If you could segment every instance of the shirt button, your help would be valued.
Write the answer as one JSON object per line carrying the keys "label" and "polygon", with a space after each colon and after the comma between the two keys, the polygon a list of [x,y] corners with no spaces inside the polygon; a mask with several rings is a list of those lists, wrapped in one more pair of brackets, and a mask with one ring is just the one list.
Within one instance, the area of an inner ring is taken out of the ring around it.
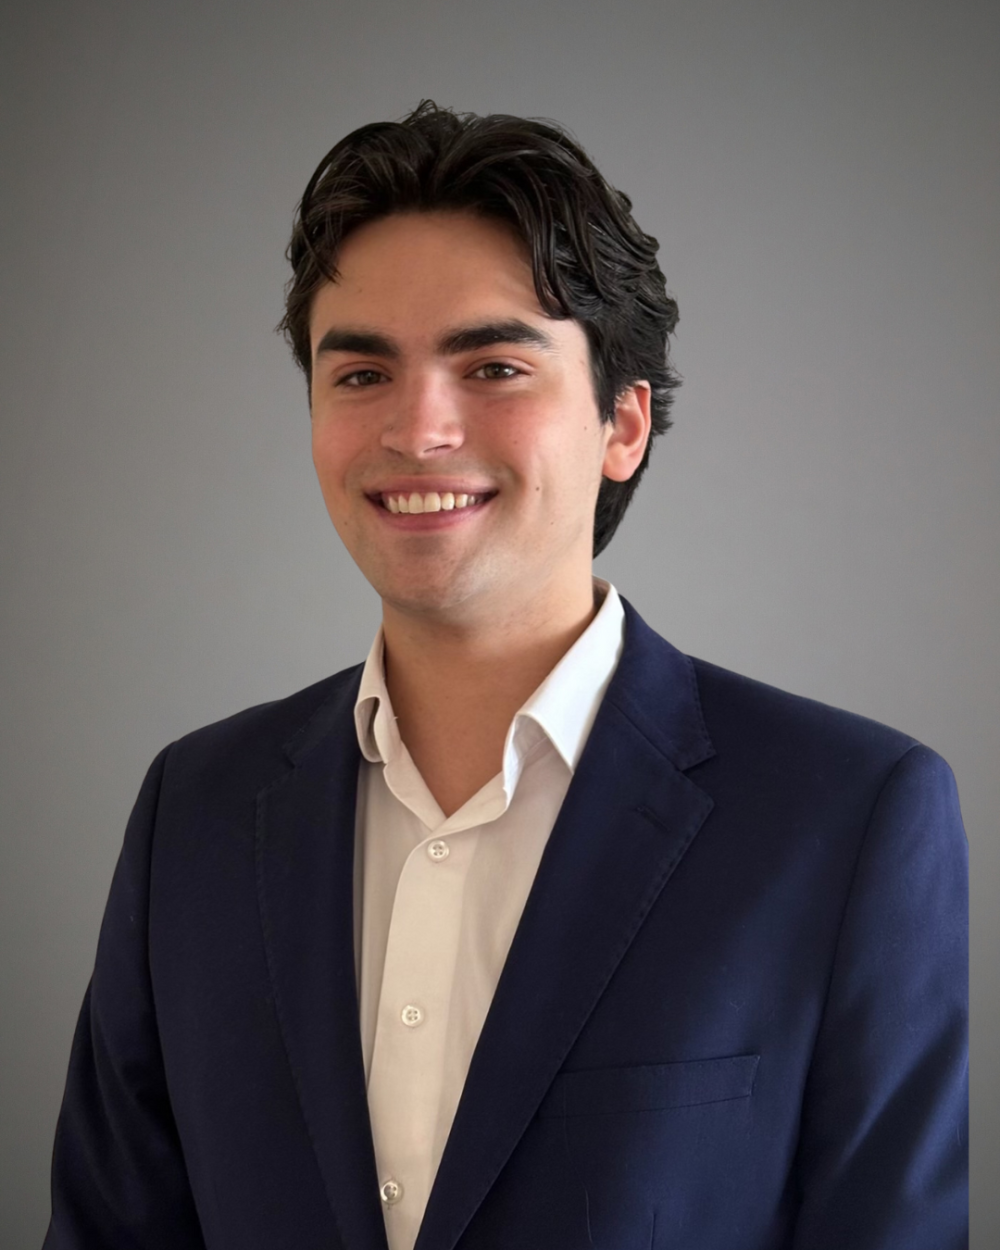
{"label": "shirt button", "polygon": [[421,1008],[413,1004],[408,1004],[401,1010],[401,1019],[405,1026],[413,1028],[417,1026],[424,1020],[424,1014]]}
{"label": "shirt button", "polygon": [[403,1188],[401,1184],[394,1179],[390,1178],[383,1183],[380,1188],[380,1196],[383,1203],[388,1206],[392,1206],[399,1202],[403,1195]]}
{"label": "shirt button", "polygon": [[450,848],[447,842],[443,840],[435,840],[428,844],[427,849],[428,858],[436,862],[444,861],[450,854]]}

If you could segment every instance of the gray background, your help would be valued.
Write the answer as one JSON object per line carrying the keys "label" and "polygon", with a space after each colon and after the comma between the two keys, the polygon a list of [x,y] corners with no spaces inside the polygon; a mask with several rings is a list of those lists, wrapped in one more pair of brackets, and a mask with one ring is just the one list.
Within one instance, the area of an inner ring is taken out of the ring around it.
{"label": "gray background", "polygon": [[972,851],[974,1028],[973,1141],[977,1246],[999,1245],[1000,1045],[998,778],[1000,774],[998,395],[998,5],[877,0],[531,2],[163,3],[7,3],[2,17],[4,317],[2,359],[3,683],[0,1115],[0,1243],[8,1250],[38,1246],[46,1223],[48,1158],[73,1029],[126,816],[148,761],[171,737],[257,701],[279,696],[365,655],[378,604],[335,540],[311,472],[304,390],[276,334],[292,205],[321,153],[356,124],[400,115],[426,94],[454,107],[556,117],[571,126],[662,244],[663,265],[680,306],[678,419],[601,567],[664,634],[689,652],[904,728],[946,755],[957,773]]}

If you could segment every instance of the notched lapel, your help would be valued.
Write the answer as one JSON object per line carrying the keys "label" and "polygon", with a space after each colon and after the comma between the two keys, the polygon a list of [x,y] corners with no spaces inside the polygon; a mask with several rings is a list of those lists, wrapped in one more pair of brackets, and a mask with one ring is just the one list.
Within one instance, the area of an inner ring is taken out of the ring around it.
{"label": "notched lapel", "polygon": [[691,662],[650,630],[626,604],[626,644],[619,667],[604,700],[539,867],[479,1041],[416,1244],[416,1250],[452,1250],[516,1146],[627,949],[712,807],[712,800],[682,772],[713,753],[702,719]]}
{"label": "notched lapel", "polygon": [[354,960],[353,885],[355,809],[360,755],[352,719],[357,680],[347,682],[289,745],[290,770],[258,795],[257,852],[258,896],[272,986],[282,1034],[305,1119],[322,1177],[345,1247],[386,1250],[384,1223],[377,1195],[377,1178],[365,1087]]}

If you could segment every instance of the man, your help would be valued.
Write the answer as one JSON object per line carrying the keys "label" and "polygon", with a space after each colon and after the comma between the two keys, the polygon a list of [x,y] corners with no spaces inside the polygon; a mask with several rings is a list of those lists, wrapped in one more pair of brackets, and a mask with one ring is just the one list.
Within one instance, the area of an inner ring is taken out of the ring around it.
{"label": "man", "polygon": [[677,318],[649,239],[580,149],[558,129],[516,118],[457,116],[426,103],[402,123],[364,127],[336,145],[307,186],[293,236],[285,329],[309,381],[314,459],[327,508],[340,537],[383,601],[383,622],[365,665],[191,735],[163,751],[150,770],[127,833],[76,1038],[56,1146],[49,1248],[455,1248],[693,1247],[697,1250],[944,1250],[965,1244],[965,842],[950,771],[934,754],[896,732],[681,656],[591,571],[592,556],[609,542],[668,415],[674,379],[665,348]]}

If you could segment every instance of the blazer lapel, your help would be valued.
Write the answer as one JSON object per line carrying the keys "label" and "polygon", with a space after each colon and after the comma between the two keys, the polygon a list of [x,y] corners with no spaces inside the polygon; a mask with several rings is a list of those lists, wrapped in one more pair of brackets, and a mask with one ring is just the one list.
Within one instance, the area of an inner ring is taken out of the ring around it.
{"label": "blazer lapel", "polygon": [[353,708],[361,669],[345,679],[287,749],[291,768],[258,796],[257,837],[258,895],[270,975],[280,1025],[304,1116],[326,1190],[344,1245],[352,1250],[386,1250],[364,1076],[354,958],[353,901],[355,807],[360,756],[353,722]]}
{"label": "blazer lapel", "polygon": [[713,753],[701,716],[691,662],[650,630],[627,603],[624,653],[604,700],[538,870],[479,1041],[416,1244],[416,1250],[452,1250],[518,1142],[634,936],[712,807],[712,800],[682,773]]}

